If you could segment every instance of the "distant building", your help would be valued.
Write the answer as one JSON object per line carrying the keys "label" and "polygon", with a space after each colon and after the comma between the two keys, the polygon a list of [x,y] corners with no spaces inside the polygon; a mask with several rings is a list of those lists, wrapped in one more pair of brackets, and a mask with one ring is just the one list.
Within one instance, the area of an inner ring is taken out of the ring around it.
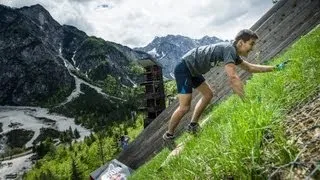
{"label": "distant building", "polygon": [[163,80],[162,69],[161,65],[154,59],[150,57],[146,57],[148,58],[138,60],[138,63],[142,65],[143,66],[145,70],[144,77],[144,82],[139,85],[145,86],[145,105],[147,105],[141,109],[147,110],[146,111],[147,115],[145,119],[144,120],[144,127],[147,127],[165,108],[165,97]]}

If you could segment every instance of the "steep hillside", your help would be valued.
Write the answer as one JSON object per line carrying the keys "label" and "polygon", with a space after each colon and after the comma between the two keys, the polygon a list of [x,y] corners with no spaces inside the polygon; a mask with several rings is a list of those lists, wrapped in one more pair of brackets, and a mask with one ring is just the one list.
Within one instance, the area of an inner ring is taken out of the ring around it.
{"label": "steep hillside", "polygon": [[[247,60],[254,63],[265,63],[271,58],[284,51],[297,39],[304,35],[320,23],[320,2],[312,0],[302,1],[282,0],[277,3],[258,21],[250,28],[255,31],[260,37],[254,49],[250,54]],[[168,122],[173,112],[178,106],[177,102],[175,102],[164,111],[138,136],[136,140],[129,145],[128,149],[120,154],[117,159],[121,162],[134,169],[136,169],[157,154],[163,147],[163,142],[161,137],[167,129]],[[208,82],[211,85],[215,88],[216,97],[212,99],[212,104],[215,104],[219,102],[230,94],[231,90],[228,84],[227,78],[222,67],[217,67],[205,75]],[[181,134],[191,118],[191,111],[182,119],[176,131],[177,135]],[[243,71],[239,71],[239,75],[242,80],[245,81],[251,77],[249,73]],[[193,109],[196,103],[200,98],[199,94],[195,93],[192,100],[191,109]],[[149,146],[149,142],[153,142],[153,146]]]}
{"label": "steep hillside", "polygon": [[[293,179],[292,169],[293,169],[296,177],[311,178],[318,179],[320,174],[319,167],[319,153],[317,145],[319,141],[319,119],[316,115],[319,111],[318,103],[314,102],[316,106],[299,109],[299,105],[320,93],[320,71],[320,55],[318,46],[320,42],[320,26],[318,25],[315,29],[292,45],[286,52],[273,59],[271,63],[276,64],[290,59],[288,66],[282,71],[254,75],[247,83],[245,88],[247,99],[244,103],[235,95],[211,109],[206,116],[207,121],[199,135],[195,137],[185,134],[179,140],[180,142],[188,139],[180,155],[174,157],[165,165],[161,166],[169,152],[167,149],[163,151],[136,172],[131,179],[255,179],[271,178],[276,179]],[[285,121],[287,113],[296,114],[290,121]],[[292,138],[286,137],[286,133],[299,135]]]}

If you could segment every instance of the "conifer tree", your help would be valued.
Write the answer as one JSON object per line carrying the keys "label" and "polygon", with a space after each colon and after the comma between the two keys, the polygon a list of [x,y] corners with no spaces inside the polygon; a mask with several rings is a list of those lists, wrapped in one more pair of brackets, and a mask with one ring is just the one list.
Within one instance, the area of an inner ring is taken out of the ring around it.
{"label": "conifer tree", "polygon": [[76,129],[78,128],[75,128],[74,133],[74,138],[76,138],[76,139],[80,138],[80,134],[78,130]]}
{"label": "conifer tree", "polygon": [[79,170],[79,168],[78,168],[74,159],[72,159],[71,170],[71,180],[78,180],[82,179],[81,172]]}

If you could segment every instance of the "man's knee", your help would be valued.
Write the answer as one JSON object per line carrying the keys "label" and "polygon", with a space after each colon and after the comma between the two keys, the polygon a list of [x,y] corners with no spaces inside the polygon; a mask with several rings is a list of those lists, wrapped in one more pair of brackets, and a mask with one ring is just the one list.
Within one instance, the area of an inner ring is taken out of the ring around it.
{"label": "man's knee", "polygon": [[190,110],[190,106],[179,106],[178,111],[184,114],[185,114]]}
{"label": "man's knee", "polygon": [[211,89],[211,91],[209,91],[204,94],[203,93],[203,98],[204,98],[209,101],[214,97],[214,93]]}

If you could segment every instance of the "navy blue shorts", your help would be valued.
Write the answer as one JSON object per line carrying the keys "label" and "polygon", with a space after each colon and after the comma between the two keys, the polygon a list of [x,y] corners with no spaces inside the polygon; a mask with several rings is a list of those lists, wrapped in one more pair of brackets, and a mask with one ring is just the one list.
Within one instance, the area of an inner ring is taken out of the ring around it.
{"label": "navy blue shorts", "polygon": [[203,76],[202,75],[198,76],[192,76],[188,68],[183,60],[181,62],[177,64],[174,70],[175,80],[176,80],[177,88],[179,94],[188,94],[192,93],[192,88],[196,88],[202,84],[205,80]]}

